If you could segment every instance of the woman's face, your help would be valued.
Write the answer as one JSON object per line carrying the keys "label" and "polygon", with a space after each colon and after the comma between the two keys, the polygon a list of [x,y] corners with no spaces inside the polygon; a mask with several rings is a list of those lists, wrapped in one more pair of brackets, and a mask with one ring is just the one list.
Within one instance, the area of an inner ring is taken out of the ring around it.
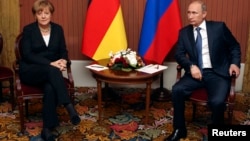
{"label": "woman's face", "polygon": [[39,24],[39,25],[44,26],[49,25],[49,24],[51,20],[52,15],[49,9],[49,7],[45,7],[43,8],[35,14],[37,20]]}

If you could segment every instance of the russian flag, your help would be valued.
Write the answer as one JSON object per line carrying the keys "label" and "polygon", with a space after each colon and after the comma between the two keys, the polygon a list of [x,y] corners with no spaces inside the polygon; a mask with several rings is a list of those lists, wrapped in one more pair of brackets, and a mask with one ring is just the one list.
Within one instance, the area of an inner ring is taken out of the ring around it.
{"label": "russian flag", "polygon": [[170,51],[177,41],[179,30],[181,27],[181,21],[178,0],[147,0],[145,9],[143,22],[142,27],[139,44],[138,52],[141,57],[147,62],[152,62],[160,64],[162,64],[166,56]]}
{"label": "russian flag", "polygon": [[109,55],[110,51],[115,52],[128,49],[127,48],[127,42],[125,28],[123,20],[121,5],[119,0],[92,0],[89,4],[88,10],[87,12],[85,25],[83,33],[82,46],[82,53],[87,56],[93,59],[94,60],[98,60],[107,58],[111,57]]}

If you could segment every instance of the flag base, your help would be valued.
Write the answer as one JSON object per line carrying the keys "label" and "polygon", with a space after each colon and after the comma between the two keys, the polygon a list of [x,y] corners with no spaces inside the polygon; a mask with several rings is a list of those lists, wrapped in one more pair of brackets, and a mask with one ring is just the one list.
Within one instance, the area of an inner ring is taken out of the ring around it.
{"label": "flag base", "polygon": [[171,99],[171,94],[169,90],[165,88],[161,87],[157,88],[153,90],[151,95],[151,99],[155,101],[170,101]]}

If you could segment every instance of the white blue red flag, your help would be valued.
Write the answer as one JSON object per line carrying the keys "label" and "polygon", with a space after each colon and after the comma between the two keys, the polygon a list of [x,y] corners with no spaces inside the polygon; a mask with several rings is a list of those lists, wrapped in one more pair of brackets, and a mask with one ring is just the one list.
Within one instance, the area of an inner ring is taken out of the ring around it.
{"label": "white blue red flag", "polygon": [[160,64],[162,64],[166,56],[170,51],[177,41],[179,30],[181,27],[181,21],[178,0],[147,0],[144,15],[140,38],[138,52],[141,57],[147,62],[152,62]]}

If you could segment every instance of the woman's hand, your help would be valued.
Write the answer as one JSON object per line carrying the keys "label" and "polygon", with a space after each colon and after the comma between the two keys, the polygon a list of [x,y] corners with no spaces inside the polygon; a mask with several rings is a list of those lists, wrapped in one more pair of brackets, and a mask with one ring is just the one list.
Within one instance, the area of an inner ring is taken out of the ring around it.
{"label": "woman's hand", "polygon": [[51,65],[59,69],[61,70],[59,71],[65,71],[67,66],[67,61],[64,59],[60,59],[58,60],[50,63],[50,65]]}

